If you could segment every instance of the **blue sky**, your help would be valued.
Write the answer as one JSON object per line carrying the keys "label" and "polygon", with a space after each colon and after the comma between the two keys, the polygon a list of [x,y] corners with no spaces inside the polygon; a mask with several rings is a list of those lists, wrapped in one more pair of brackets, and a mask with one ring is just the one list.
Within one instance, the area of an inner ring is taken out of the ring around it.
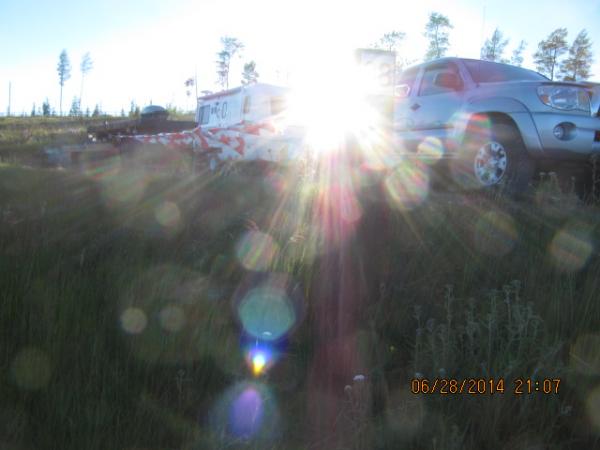
{"label": "blue sky", "polygon": [[219,49],[219,37],[225,35],[236,36],[247,45],[243,55],[232,65],[230,85],[238,85],[243,62],[254,59],[262,81],[284,84],[309,72],[335,70],[335,56],[372,43],[384,33],[396,29],[408,33],[401,52],[409,59],[420,60],[427,44],[422,34],[429,12],[438,11],[448,16],[454,25],[450,38],[450,55],[478,57],[483,38],[488,37],[498,26],[510,40],[507,55],[522,38],[527,41],[525,65],[531,67],[531,55],[539,42],[557,27],[568,27],[570,41],[584,27],[594,42],[596,61],[593,68],[594,79],[600,79],[600,0],[547,1],[541,2],[506,0],[459,0],[452,2],[429,0],[411,2],[379,0],[357,1],[210,0],[120,0],[91,1],[0,0],[0,111],[4,112],[8,103],[8,82],[12,82],[13,112],[30,111],[34,101],[38,107],[47,96],[57,110],[59,90],[56,67],[60,50],[66,48],[74,70],[64,89],[63,109],[68,109],[71,99],[80,92],[79,62],[86,51],[90,53],[95,65],[85,82],[83,103],[91,108],[99,102],[106,111],[118,112],[123,106],[127,111],[131,99],[142,105],[150,102],[190,107],[192,100],[186,97],[183,81],[197,73],[200,89],[215,89],[215,54]]}

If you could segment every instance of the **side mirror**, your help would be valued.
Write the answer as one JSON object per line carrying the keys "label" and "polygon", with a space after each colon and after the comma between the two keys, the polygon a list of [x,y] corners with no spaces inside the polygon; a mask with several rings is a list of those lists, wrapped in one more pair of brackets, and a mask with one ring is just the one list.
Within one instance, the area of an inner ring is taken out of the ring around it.
{"label": "side mirror", "polygon": [[450,72],[443,72],[436,75],[434,82],[435,85],[440,87],[457,91],[462,88],[462,84],[460,79],[458,75],[454,73]]}
{"label": "side mirror", "polygon": [[400,84],[402,85],[395,86],[394,93],[395,97],[398,98],[406,98],[409,96],[410,92],[410,86],[406,84]]}

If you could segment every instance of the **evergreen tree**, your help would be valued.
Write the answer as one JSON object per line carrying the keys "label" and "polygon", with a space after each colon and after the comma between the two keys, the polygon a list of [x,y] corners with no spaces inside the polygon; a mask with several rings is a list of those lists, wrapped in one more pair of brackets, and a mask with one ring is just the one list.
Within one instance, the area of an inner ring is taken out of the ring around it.
{"label": "evergreen tree", "polygon": [[593,62],[592,47],[592,43],[585,29],[584,28],[577,36],[570,47],[568,57],[560,64],[560,71],[564,81],[575,81],[584,80],[589,79],[591,66]]}
{"label": "evergreen tree", "polygon": [[506,47],[508,44],[508,39],[504,39],[503,34],[497,27],[490,38],[486,40],[481,50],[481,59],[484,60],[496,62],[508,62],[502,56]]}
{"label": "evergreen tree", "polygon": [[80,106],[80,102],[78,98],[74,96],[72,102],[71,107],[69,113],[70,116],[79,116],[81,113]]}
{"label": "evergreen tree", "polygon": [[59,56],[59,62],[57,66],[57,70],[59,77],[60,93],[59,108],[60,114],[62,117],[62,102],[63,88],[66,81],[70,79],[71,73],[71,67],[69,59],[67,53],[65,49],[63,49]]}
{"label": "evergreen tree", "polygon": [[31,113],[31,117],[37,116],[36,115],[36,106],[34,102],[32,108]]}
{"label": "evergreen tree", "polygon": [[130,109],[128,115],[130,117],[139,117],[140,109],[134,100],[131,100],[130,105]]}
{"label": "evergreen tree", "polygon": [[539,42],[538,49],[534,54],[534,62],[538,71],[552,79],[553,81],[559,66],[559,59],[568,49],[567,40],[566,40],[568,32],[566,28],[558,28],[551,33],[546,39]]}
{"label": "evergreen tree", "polygon": [[405,39],[406,35],[404,32],[396,31],[392,31],[384,34],[373,46],[376,49],[384,50],[397,52],[403,40]]}
{"label": "evergreen tree", "polygon": [[523,63],[524,58],[523,57],[523,52],[525,48],[527,45],[526,41],[522,40],[521,40],[518,46],[513,50],[510,62],[510,64],[521,67]]}
{"label": "evergreen tree", "polygon": [[425,57],[426,61],[442,57],[446,54],[449,45],[448,30],[453,28],[448,18],[440,13],[434,12],[430,14],[428,23],[426,25],[425,37],[429,40],[429,45]]}
{"label": "evergreen tree", "polygon": [[256,64],[253,60],[244,65],[244,68],[242,74],[242,85],[248,85],[256,83],[258,80],[259,74],[256,70]]}
{"label": "evergreen tree", "polygon": [[92,113],[92,117],[96,117],[100,116],[101,112],[98,104],[96,104],[94,109]]}
{"label": "evergreen tree", "polygon": [[51,114],[51,110],[48,98],[46,98],[42,105],[42,115],[46,117],[50,116]]}
{"label": "evergreen tree", "polygon": [[85,78],[89,72],[93,67],[93,63],[89,52],[86,52],[82,58],[80,65],[81,79],[79,102],[80,107],[81,107],[83,95],[84,86],[84,82]]}
{"label": "evergreen tree", "polygon": [[237,38],[225,36],[221,38],[222,50],[217,53],[218,60],[216,61],[218,82],[222,88],[228,89],[229,85],[229,77],[230,63],[234,56],[243,50],[244,46]]}

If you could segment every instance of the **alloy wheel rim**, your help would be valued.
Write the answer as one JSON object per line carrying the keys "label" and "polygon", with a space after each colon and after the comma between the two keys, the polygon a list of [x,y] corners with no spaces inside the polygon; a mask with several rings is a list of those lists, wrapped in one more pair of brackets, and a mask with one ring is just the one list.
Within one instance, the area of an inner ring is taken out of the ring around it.
{"label": "alloy wheel rim", "polygon": [[477,179],[483,186],[492,186],[498,184],[505,176],[508,165],[508,156],[505,148],[501,143],[494,141],[490,141],[481,146],[477,152],[474,162],[474,172]]}

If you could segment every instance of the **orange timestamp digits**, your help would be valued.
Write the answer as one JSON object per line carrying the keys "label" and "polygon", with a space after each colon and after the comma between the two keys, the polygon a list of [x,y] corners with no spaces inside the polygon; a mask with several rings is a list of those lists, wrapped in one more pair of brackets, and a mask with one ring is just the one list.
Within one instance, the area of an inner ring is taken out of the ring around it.
{"label": "orange timestamp digits", "polygon": [[512,393],[516,395],[531,394],[539,393],[542,394],[558,394],[561,379],[551,379],[535,380],[524,378],[515,379],[512,383],[508,383],[502,378],[467,378],[463,379],[445,378],[436,378],[432,379],[422,378],[415,378],[411,380],[411,391],[413,394],[466,395],[476,395]]}
{"label": "orange timestamp digits", "polygon": [[411,392],[414,394],[429,394],[452,395],[460,394],[473,395],[495,394],[497,393],[504,394],[506,382],[501,378],[496,379],[494,378],[480,378],[458,379],[436,378],[431,380],[424,378],[416,378],[411,380]]}

